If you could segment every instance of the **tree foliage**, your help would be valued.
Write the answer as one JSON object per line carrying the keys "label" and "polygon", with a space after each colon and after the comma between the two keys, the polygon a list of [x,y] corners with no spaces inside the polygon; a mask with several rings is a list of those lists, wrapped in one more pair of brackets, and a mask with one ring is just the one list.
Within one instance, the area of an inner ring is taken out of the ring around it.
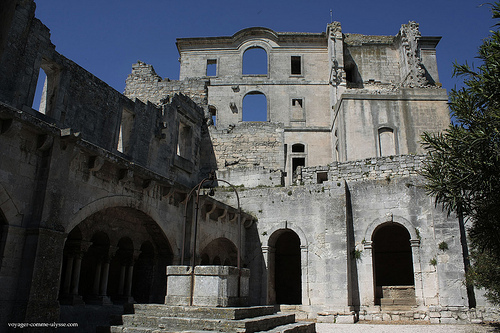
{"label": "tree foliage", "polygon": [[[480,66],[475,69],[467,64],[454,64],[454,76],[464,77],[464,88],[452,89],[450,93],[450,109],[455,121],[444,133],[436,134],[424,133],[422,140],[428,155],[422,173],[427,179],[426,189],[449,213],[453,212],[464,217],[467,223],[471,249],[472,266],[468,273],[468,282],[487,290],[487,298],[500,305],[500,35],[497,23],[489,38],[485,39],[479,49],[478,56]],[[495,2],[491,7],[494,20],[500,18],[500,2]]]}

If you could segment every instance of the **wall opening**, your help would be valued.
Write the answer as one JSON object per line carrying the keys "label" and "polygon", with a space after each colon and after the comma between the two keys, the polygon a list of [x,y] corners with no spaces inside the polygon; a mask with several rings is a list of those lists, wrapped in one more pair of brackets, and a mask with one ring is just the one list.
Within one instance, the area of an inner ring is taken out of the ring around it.
{"label": "wall opening", "polygon": [[317,184],[321,184],[326,181],[328,181],[328,172],[317,172],[316,177],[317,175]]}
{"label": "wall opening", "polygon": [[305,151],[305,146],[304,144],[296,143],[298,144],[293,144],[292,147],[292,152],[299,153],[304,153]]}
{"label": "wall opening", "polygon": [[285,230],[277,239],[275,245],[275,250],[274,283],[276,295],[276,304],[302,304],[301,273],[301,263],[300,240],[297,234],[290,230]]}
{"label": "wall opening", "polygon": [[49,116],[54,117],[54,111],[57,94],[57,90],[59,78],[59,69],[55,64],[45,59],[42,59],[36,86],[35,93],[32,105],[32,108],[40,112]]}
{"label": "wall opening", "polygon": [[208,105],[208,110],[210,119],[209,120],[209,125],[213,125],[216,126],[216,119],[217,111],[216,107],[212,105]]}
{"label": "wall opening", "polygon": [[214,77],[217,76],[217,59],[207,59],[206,76],[210,76]]}
{"label": "wall opening", "polygon": [[304,106],[304,100],[301,98],[292,98],[291,103],[291,120],[294,121],[304,121],[305,119]]}
{"label": "wall opening", "polygon": [[268,121],[267,105],[267,101],[266,97],[263,93],[259,92],[250,92],[243,98],[242,117],[242,121],[259,121],[261,122]]}
{"label": "wall opening", "polygon": [[129,110],[124,108],[122,111],[122,115],[119,133],[117,149],[120,152],[125,154],[129,153],[130,147],[130,139],[132,134],[132,130],[134,121],[134,114]]}
{"label": "wall opening", "polygon": [[377,228],[374,233],[372,238],[373,244],[373,260],[375,287],[375,304],[382,305],[396,305],[397,301],[400,301],[401,305],[410,305],[415,302],[414,280],[412,253],[410,241],[410,235],[406,228],[397,223],[386,223]]}
{"label": "wall opening", "polygon": [[217,238],[209,243],[201,252],[201,263],[207,265],[220,265],[223,263],[227,266],[237,266],[237,247],[229,239],[223,238]]}
{"label": "wall opening", "polygon": [[263,48],[259,47],[253,47],[246,50],[243,55],[243,69],[242,71],[243,75],[267,75],[268,71],[268,59],[267,52]]}
{"label": "wall opening", "polygon": [[179,129],[177,147],[177,155],[183,158],[187,159],[191,159],[192,155],[192,132],[191,127],[187,125],[180,121],[179,125]]}
{"label": "wall opening", "polygon": [[379,147],[380,155],[381,156],[389,156],[394,155],[396,154],[395,143],[394,130],[388,127],[383,127],[378,130]]}
{"label": "wall opening", "polygon": [[133,289],[131,293],[134,300],[138,303],[150,303],[154,300],[151,299],[151,290],[155,275],[155,250],[150,241],[145,241],[141,246],[140,253],[134,266],[133,283],[132,282]]}
{"label": "wall opening", "polygon": [[302,73],[302,69],[301,56],[291,56],[291,74],[294,75],[301,75]]}

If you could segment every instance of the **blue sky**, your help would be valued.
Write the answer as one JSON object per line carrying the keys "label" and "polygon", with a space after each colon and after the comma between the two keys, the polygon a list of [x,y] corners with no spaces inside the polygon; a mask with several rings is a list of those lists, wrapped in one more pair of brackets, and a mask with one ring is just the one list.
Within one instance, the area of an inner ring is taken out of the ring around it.
{"label": "blue sky", "polygon": [[132,0],[38,0],[36,15],[51,31],[51,38],[58,52],[71,59],[122,93],[127,75],[131,72],[131,65],[138,60],[151,64],[160,76],[178,80],[179,70],[178,54],[175,43],[177,37],[228,36],[246,27],[261,26],[278,31],[309,32],[323,32],[330,20],[330,8],[333,12],[333,20],[341,22],[343,32],[382,35],[396,35],[402,24],[412,20],[419,22],[422,35],[443,37],[437,50],[440,79],[446,89],[452,88],[459,80],[451,78],[453,62],[474,62],[477,49],[483,38],[487,37],[494,23],[488,5],[480,6],[484,1],[470,0],[422,0],[418,1],[396,0],[363,1],[359,0],[343,1],[317,1],[295,0],[280,1],[266,0],[242,1],[216,0],[210,1]]}

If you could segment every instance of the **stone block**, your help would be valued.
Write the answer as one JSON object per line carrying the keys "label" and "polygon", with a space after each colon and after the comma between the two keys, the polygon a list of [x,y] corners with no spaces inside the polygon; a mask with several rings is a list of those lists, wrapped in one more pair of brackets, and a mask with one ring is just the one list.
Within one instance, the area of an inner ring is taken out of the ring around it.
{"label": "stone block", "polygon": [[355,320],[355,316],[351,314],[349,315],[338,315],[336,318],[335,323],[342,324],[354,324]]}
{"label": "stone block", "polygon": [[459,322],[456,319],[448,317],[443,317],[440,319],[440,323],[445,324],[456,324]]}

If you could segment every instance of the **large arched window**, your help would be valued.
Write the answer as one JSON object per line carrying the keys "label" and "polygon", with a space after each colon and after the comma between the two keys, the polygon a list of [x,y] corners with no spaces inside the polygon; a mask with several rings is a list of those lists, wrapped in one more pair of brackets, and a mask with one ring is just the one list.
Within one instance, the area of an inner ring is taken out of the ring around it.
{"label": "large arched window", "polygon": [[242,117],[242,121],[268,121],[267,112],[267,101],[266,97],[263,93],[259,92],[250,92],[245,96],[243,100]]}
{"label": "large arched window", "polygon": [[267,52],[263,48],[259,47],[253,47],[246,50],[243,55],[243,75],[267,75],[268,71],[268,61]]}

